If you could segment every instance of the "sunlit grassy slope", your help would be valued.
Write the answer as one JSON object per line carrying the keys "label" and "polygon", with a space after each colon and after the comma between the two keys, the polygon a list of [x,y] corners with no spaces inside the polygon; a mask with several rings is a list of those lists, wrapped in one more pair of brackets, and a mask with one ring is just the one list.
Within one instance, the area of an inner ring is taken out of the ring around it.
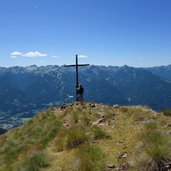
{"label": "sunlit grassy slope", "polygon": [[154,111],[146,107],[140,106],[107,106],[102,104],[88,103],[81,104],[75,103],[56,108],[51,108],[44,112],[37,114],[34,118],[23,125],[0,136],[0,170],[5,171],[36,171],[40,170],[55,171],[77,171],[124,170],[156,170],[166,166],[170,161],[171,143],[170,139],[171,135],[171,117]]}

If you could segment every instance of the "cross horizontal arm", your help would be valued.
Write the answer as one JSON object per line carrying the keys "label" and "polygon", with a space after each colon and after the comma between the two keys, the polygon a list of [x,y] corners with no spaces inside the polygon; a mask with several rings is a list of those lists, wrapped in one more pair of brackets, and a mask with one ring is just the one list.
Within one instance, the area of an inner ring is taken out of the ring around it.
{"label": "cross horizontal arm", "polygon": [[64,67],[75,67],[77,65],[64,65]]}
{"label": "cross horizontal arm", "polygon": [[80,64],[77,66],[90,66],[90,64]]}
{"label": "cross horizontal arm", "polygon": [[70,67],[83,66],[89,66],[91,64],[79,64],[77,65],[64,65],[64,67]]}

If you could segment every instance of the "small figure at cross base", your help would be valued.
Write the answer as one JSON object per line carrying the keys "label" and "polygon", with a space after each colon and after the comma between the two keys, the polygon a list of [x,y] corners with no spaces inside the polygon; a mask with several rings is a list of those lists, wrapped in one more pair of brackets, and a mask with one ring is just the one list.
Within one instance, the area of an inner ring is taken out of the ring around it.
{"label": "small figure at cross base", "polygon": [[76,101],[83,102],[84,100],[83,96],[84,90],[83,86],[80,84],[76,89],[77,92],[75,93],[77,94]]}

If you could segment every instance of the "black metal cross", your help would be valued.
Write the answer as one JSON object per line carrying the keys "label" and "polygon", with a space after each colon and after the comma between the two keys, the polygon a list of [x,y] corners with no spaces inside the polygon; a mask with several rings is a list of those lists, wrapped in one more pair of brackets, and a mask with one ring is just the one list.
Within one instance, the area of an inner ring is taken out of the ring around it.
{"label": "black metal cross", "polygon": [[[66,67],[76,67],[76,89],[79,85],[79,80],[78,77],[79,79],[78,74],[78,67],[83,66],[89,66],[89,64],[78,64],[78,55],[76,55],[76,64],[74,65],[63,65]],[[76,92],[76,99],[77,97],[77,90]]]}

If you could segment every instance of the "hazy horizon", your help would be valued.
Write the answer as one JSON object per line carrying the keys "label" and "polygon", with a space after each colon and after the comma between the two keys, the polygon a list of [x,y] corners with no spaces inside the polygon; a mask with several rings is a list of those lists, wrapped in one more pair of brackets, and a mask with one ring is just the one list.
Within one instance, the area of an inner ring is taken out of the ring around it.
{"label": "hazy horizon", "polygon": [[[102,65],[90,64],[90,66],[100,66],[111,67],[109,66],[116,67],[122,67],[126,66],[136,68],[145,68],[160,67],[164,67],[171,66],[171,64],[163,65],[149,66],[142,66],[144,67],[140,66],[133,66],[125,64],[126,65]],[[65,65],[66,64],[62,65],[55,64],[45,65],[39,65],[34,64],[30,65],[23,66],[19,65],[7,66],[0,66],[0,68],[5,68],[20,67],[29,67],[33,66],[40,67],[53,66],[57,66],[61,67]]]}

